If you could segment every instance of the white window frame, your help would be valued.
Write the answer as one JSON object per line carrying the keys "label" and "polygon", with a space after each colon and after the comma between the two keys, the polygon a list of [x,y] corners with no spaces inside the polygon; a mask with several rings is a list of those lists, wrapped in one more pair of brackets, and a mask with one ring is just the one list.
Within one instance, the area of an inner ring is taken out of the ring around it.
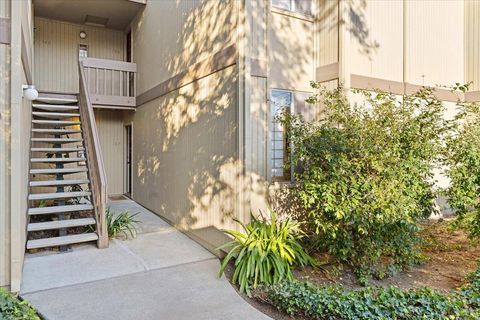
{"label": "white window frame", "polygon": [[[272,171],[274,167],[273,164],[273,149],[272,145],[273,141],[273,131],[274,119],[275,115],[272,112],[272,95],[274,91],[281,92],[289,93],[291,96],[291,102],[289,107],[290,111],[290,114],[295,114],[295,91],[283,89],[271,88],[269,94],[269,98],[268,121],[269,124],[268,129],[268,155],[267,159],[268,163],[268,177],[270,181],[275,182],[289,182],[293,181],[293,166],[290,162],[290,175],[289,179],[285,179],[285,173],[283,177],[274,176]],[[285,146],[290,149],[289,152],[292,153],[292,146]],[[285,156],[287,152],[287,148],[284,151],[284,162],[285,160]],[[285,165],[285,162],[282,164]]]}
{"label": "white window frame", "polygon": [[[78,59],[80,60],[84,58],[88,58],[89,56],[89,45],[84,43],[80,43],[78,47]],[[81,56],[80,53],[82,52],[82,48],[83,48],[87,49],[83,52],[86,52],[86,56]]]}
{"label": "white window frame", "polygon": [[313,11],[314,1],[312,0],[304,0],[310,2],[310,12],[308,13],[297,11],[296,4],[295,0],[289,0],[290,4],[290,9],[288,9],[278,6],[273,3],[274,1],[275,0],[271,0],[271,3],[272,7],[282,9],[280,10],[285,10],[299,14],[311,17],[313,15]]}

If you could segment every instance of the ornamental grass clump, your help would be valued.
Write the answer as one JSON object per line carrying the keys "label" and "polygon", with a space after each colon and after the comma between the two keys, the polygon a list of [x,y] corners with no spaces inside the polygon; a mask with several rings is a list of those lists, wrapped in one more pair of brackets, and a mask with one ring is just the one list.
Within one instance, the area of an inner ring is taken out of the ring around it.
{"label": "ornamental grass clump", "polygon": [[108,206],[106,210],[106,214],[105,219],[106,221],[107,231],[109,238],[114,238],[120,235],[127,237],[136,238],[136,225],[141,222],[135,218],[139,213],[130,214],[127,210],[115,215]]}
{"label": "ornamental grass clump", "polygon": [[231,230],[224,231],[234,239],[219,249],[227,249],[228,253],[223,260],[219,273],[221,277],[230,261],[234,261],[234,272],[231,280],[233,284],[239,284],[241,292],[245,292],[250,296],[250,289],[255,288],[260,284],[269,285],[284,280],[293,280],[292,267],[296,265],[304,266],[308,264],[313,264],[313,260],[302,247],[301,240],[304,235],[300,228],[300,224],[287,217],[279,220],[276,214],[272,212],[269,219],[263,217],[258,219],[252,215],[250,223],[246,224],[236,221],[242,226],[244,233]]}
{"label": "ornamental grass clump", "polygon": [[353,93],[363,98],[362,104],[351,104],[343,93],[343,87],[330,91],[323,90],[317,83],[311,85],[320,92],[306,101],[313,104],[321,103],[325,111],[325,119],[309,123],[299,116],[285,113],[276,120],[283,123],[293,148],[291,157],[295,168],[296,196],[302,207],[301,217],[305,220],[309,238],[316,249],[327,251],[339,260],[352,266],[362,283],[366,283],[371,276],[390,270],[399,270],[420,261],[422,257],[419,250],[418,223],[436,213],[435,201],[436,197],[434,169],[441,168],[441,157],[445,139],[452,125],[444,118],[445,106],[433,95],[434,89],[425,88],[402,99],[394,95],[378,91],[374,92],[358,91]]}

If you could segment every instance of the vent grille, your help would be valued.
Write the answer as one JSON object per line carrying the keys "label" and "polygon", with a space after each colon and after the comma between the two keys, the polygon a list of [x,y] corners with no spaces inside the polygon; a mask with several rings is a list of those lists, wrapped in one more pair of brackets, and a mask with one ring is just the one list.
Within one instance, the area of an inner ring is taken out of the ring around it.
{"label": "vent grille", "polygon": [[85,20],[85,24],[99,27],[106,27],[107,24],[109,19],[108,18],[95,16],[90,15],[86,15]]}

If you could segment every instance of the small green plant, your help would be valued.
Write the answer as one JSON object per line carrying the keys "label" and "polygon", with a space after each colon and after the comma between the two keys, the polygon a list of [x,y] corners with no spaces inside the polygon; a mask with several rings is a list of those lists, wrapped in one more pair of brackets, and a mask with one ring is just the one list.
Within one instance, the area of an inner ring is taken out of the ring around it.
{"label": "small green plant", "polygon": [[470,283],[459,289],[446,293],[427,288],[404,290],[394,286],[386,288],[370,287],[354,290],[348,290],[338,285],[322,287],[317,287],[306,282],[282,282],[265,289],[268,302],[291,315],[303,315],[313,319],[349,319],[354,320],[369,319],[374,320],[387,319],[406,320],[443,319],[461,319],[469,320],[480,319],[480,263],[477,271],[470,276]]}
{"label": "small green plant", "polygon": [[136,235],[136,224],[141,223],[134,218],[139,214],[138,212],[133,214],[129,213],[128,211],[124,211],[118,214],[114,214],[108,206],[106,213],[106,217],[107,229],[109,237],[112,238],[119,236],[121,234],[128,238],[129,237],[134,238]]}
{"label": "small green plant", "polygon": [[41,208],[46,207],[47,205],[47,201],[43,199],[39,201],[38,207]]}
{"label": "small green plant", "polygon": [[292,266],[296,264],[303,266],[309,264],[313,264],[313,260],[304,250],[300,241],[304,235],[300,228],[300,224],[288,217],[282,220],[278,219],[276,214],[272,212],[268,221],[263,215],[260,219],[252,215],[251,222],[245,225],[239,221],[236,221],[243,227],[244,233],[231,230],[224,230],[227,234],[233,237],[233,240],[220,248],[228,248],[229,252],[224,258],[220,268],[219,277],[223,274],[227,265],[231,260],[235,260],[232,282],[240,284],[240,291],[245,292],[250,296],[250,287],[254,288],[261,284],[273,284],[283,280],[293,280]]}
{"label": "small green plant", "polygon": [[40,320],[39,316],[37,315],[35,311],[30,305],[27,301],[22,301],[13,296],[13,295],[4,289],[0,287],[0,320]]}

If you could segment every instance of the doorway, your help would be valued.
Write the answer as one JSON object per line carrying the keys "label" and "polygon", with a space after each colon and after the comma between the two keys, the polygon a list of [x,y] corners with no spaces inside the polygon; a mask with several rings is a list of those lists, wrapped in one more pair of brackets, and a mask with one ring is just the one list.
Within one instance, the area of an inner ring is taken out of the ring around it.
{"label": "doorway", "polygon": [[129,197],[131,197],[132,191],[132,123],[125,125],[125,171],[126,169],[125,176],[125,194]]}

